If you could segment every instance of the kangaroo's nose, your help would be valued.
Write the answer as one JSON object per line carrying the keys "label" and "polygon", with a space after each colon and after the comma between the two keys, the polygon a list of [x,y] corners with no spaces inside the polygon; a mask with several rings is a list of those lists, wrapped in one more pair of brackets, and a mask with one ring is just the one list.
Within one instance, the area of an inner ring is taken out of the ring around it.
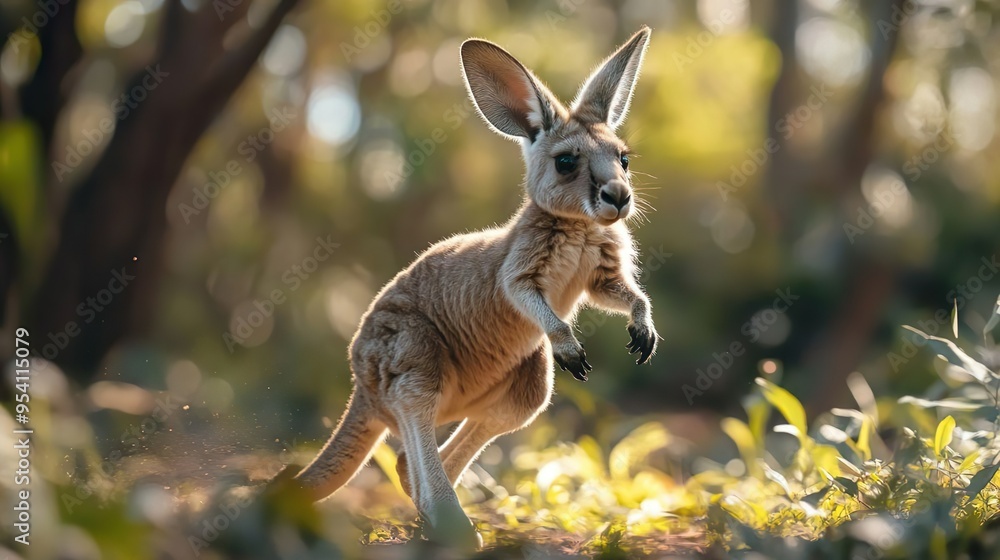
{"label": "kangaroo's nose", "polygon": [[613,181],[606,184],[601,188],[600,195],[601,200],[613,206],[619,211],[628,204],[631,198],[631,193],[627,186],[617,181]]}

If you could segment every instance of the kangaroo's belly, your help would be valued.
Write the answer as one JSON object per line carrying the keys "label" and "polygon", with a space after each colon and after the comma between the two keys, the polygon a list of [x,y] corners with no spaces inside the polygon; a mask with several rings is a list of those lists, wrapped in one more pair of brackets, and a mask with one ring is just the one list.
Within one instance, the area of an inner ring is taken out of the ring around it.
{"label": "kangaroo's belly", "polygon": [[[369,378],[383,389],[400,375],[421,376],[441,394],[439,421],[445,422],[466,417],[470,411],[490,406],[509,389],[513,370],[543,345],[545,334],[535,321],[522,314],[507,297],[502,287],[501,269],[508,247],[485,235],[456,237],[436,245],[386,286],[373,303],[352,345],[352,362],[372,373]],[[539,279],[539,289],[554,312],[570,324],[585,293],[586,280],[595,260],[588,249],[568,243],[554,254],[550,273]],[[552,375],[547,371],[540,371],[539,376]]]}

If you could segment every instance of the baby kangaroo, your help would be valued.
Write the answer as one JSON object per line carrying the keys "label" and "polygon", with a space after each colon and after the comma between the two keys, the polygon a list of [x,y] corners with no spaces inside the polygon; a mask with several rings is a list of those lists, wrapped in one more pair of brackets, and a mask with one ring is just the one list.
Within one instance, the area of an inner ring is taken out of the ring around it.
{"label": "baby kangaroo", "polygon": [[[549,404],[553,385],[553,361],[584,382],[591,367],[571,325],[580,305],[590,304],[628,316],[629,352],[638,354],[637,363],[646,363],[658,345],[649,300],[636,283],[633,242],[625,223],[635,204],[628,168],[628,148],[614,133],[625,117],[651,32],[645,26],[603,63],[584,84],[568,109],[528,70],[500,46],[473,38],[460,46],[464,81],[482,117],[495,132],[520,144],[526,167],[526,196],[520,208],[504,227],[453,237],[433,245],[382,289],[363,317],[348,351],[355,387],[341,422],[318,456],[295,479],[321,500],[349,481],[389,430],[403,440],[397,469],[404,486],[435,537],[474,546],[478,534],[461,508],[453,486],[477,455],[498,436],[526,426]],[[435,427],[460,420],[461,424],[439,449],[435,436]]]}

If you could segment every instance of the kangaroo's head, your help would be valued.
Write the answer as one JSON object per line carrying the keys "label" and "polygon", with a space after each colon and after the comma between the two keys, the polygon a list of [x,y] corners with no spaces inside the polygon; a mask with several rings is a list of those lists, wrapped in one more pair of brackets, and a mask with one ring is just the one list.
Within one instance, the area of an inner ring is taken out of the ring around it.
{"label": "kangaroo's head", "polygon": [[583,84],[568,110],[528,69],[502,48],[490,42],[474,39],[466,40],[461,47],[461,58],[465,82],[480,114],[495,132],[521,143],[526,166],[528,196],[544,210],[561,217],[590,220],[602,225],[609,225],[629,217],[635,205],[629,171],[628,148],[615,132],[626,116],[650,34],[649,27],[643,27],[597,68]]}

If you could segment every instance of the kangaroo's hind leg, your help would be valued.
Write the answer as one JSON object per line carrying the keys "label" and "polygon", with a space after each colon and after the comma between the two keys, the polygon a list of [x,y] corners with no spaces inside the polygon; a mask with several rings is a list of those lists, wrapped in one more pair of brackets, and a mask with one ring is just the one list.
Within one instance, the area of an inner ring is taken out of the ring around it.
{"label": "kangaroo's hind leg", "polygon": [[[446,441],[440,446],[439,451],[443,462],[451,451],[465,439],[475,428],[474,423],[470,423],[469,419],[465,419],[454,429]],[[417,500],[416,495],[409,481],[409,463],[405,449],[399,452],[397,456],[396,467],[397,474],[401,485],[405,493],[413,499],[415,504]],[[447,464],[445,468],[453,487],[457,480],[448,469]]]}
{"label": "kangaroo's hind leg", "polygon": [[392,399],[388,399],[387,407],[394,417],[407,459],[407,475],[411,494],[420,513],[429,523],[431,536],[438,540],[469,548],[479,547],[479,538],[472,523],[463,511],[442,463],[435,436],[435,426],[440,397],[439,393],[423,387],[421,381],[427,377],[423,373],[408,372],[395,379],[390,390]]}
{"label": "kangaroo's hind leg", "polygon": [[552,392],[552,366],[547,344],[542,346],[507,374],[511,385],[500,400],[477,416],[468,418],[442,448],[441,452],[444,468],[452,484],[456,483],[479,454],[497,437],[517,430],[531,423],[538,414],[548,406]]}
{"label": "kangaroo's hind leg", "polygon": [[[466,469],[485,447],[497,437],[507,431],[495,422],[478,420],[467,418],[454,430],[439,450],[445,472],[452,486],[455,487]],[[417,503],[417,494],[410,482],[410,462],[405,449],[397,457],[396,468],[403,490]]]}
{"label": "kangaroo's hind leg", "polygon": [[[495,405],[489,407],[480,415],[468,418],[455,430],[439,451],[445,472],[453,487],[471,463],[498,436],[515,431],[527,425],[543,410],[548,406],[552,391],[552,366],[547,345],[543,345],[505,376],[511,382],[507,390]],[[400,454],[397,468],[401,481],[408,479],[411,461],[405,452]],[[404,482],[404,489],[413,497],[413,491]]]}

